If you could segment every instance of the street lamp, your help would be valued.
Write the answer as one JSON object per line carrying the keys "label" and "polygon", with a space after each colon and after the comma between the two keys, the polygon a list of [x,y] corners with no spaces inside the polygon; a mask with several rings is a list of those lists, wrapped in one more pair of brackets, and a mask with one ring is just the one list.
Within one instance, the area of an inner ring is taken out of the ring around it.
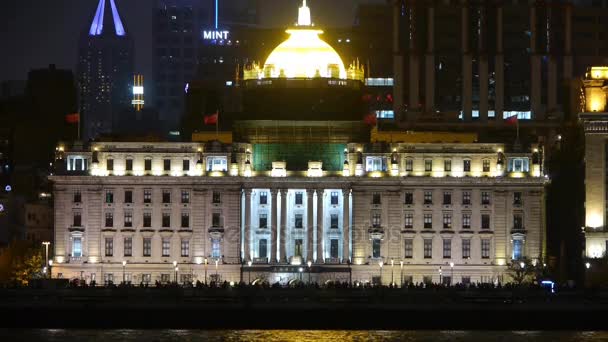
{"label": "street lamp", "polygon": [[177,279],[179,268],[177,267],[175,267],[175,281],[177,285]]}
{"label": "street lamp", "polygon": [[41,243],[45,246],[45,268],[49,265],[48,254],[48,250],[50,243],[51,242],[45,241]]}
{"label": "street lamp", "polygon": [[586,262],[585,265],[586,269],[590,269],[591,265],[589,262]]}
{"label": "street lamp", "polygon": [[249,272],[249,276],[248,279],[249,277],[248,283],[251,284],[251,271],[252,261],[250,261],[252,260],[248,261],[249,270],[248,274]]}
{"label": "street lamp", "polygon": [[402,288],[403,286],[403,268],[404,262],[402,261],[400,261],[400,284]]}
{"label": "street lamp", "polygon": [[394,261],[395,260],[391,259],[391,286],[394,286]]}
{"label": "street lamp", "polygon": [[454,271],[454,262],[450,262],[451,272],[450,286],[454,281],[453,273]]}
{"label": "street lamp", "polygon": [[48,266],[49,278],[52,278],[52,270],[53,260],[49,260],[48,262]]}
{"label": "street lamp", "polygon": [[521,263],[519,264],[521,269],[524,269],[525,265],[526,264],[522,261],[523,262],[519,262]]}
{"label": "street lamp", "polygon": [[204,260],[204,275],[205,285],[207,285],[207,270],[208,260],[206,257]]}
{"label": "street lamp", "polygon": [[311,271],[312,261],[309,260],[307,263],[308,267],[309,279],[309,284],[311,284]]}
{"label": "street lamp", "polygon": [[380,276],[379,285],[382,285],[382,269],[384,264],[383,261],[381,261],[379,262],[380,272]]}
{"label": "street lamp", "polygon": [[442,276],[442,269],[440,265],[438,272],[439,270],[439,281],[440,279],[439,283],[441,284],[443,283],[442,280],[443,279]]}
{"label": "street lamp", "polygon": [[300,266],[298,270],[299,272],[300,278],[300,282],[302,282],[302,276],[303,268],[301,267]]}
{"label": "street lamp", "polygon": [[122,261],[123,271],[123,284],[127,285],[126,284],[125,273],[125,270],[127,262],[128,261],[124,260]]}
{"label": "street lamp", "polygon": [[215,259],[215,271],[216,269],[215,276],[216,282],[218,282],[219,284],[218,273],[218,265],[219,259]]}

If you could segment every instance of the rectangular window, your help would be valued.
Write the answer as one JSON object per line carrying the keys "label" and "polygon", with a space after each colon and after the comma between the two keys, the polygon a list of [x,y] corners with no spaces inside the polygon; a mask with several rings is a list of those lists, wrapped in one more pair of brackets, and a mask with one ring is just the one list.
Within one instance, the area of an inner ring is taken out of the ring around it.
{"label": "rectangular window", "polygon": [[142,274],[142,282],[145,284],[150,284],[151,282],[151,278],[152,280],[151,274]]}
{"label": "rectangular window", "polygon": [[425,162],[425,170],[426,172],[430,172],[432,171],[433,161],[429,159],[427,159],[423,162]]}
{"label": "rectangular window", "polygon": [[466,172],[470,172],[471,170],[471,160],[467,160],[469,159],[463,161],[463,171]]}
{"label": "rectangular window", "polygon": [[183,160],[182,163],[182,170],[185,172],[190,171],[190,160]]}
{"label": "rectangular window", "polygon": [[406,160],[405,165],[406,171],[410,172],[413,171],[413,159],[409,158],[407,159]]}
{"label": "rectangular window", "polygon": [[444,159],[444,170],[445,172],[449,172],[451,171],[452,161],[450,159],[446,159],[445,161]]}
{"label": "rectangular window", "polygon": [[218,191],[213,191],[212,196],[212,203],[215,204],[221,204],[221,193]]}
{"label": "rectangular window", "polygon": [[132,227],[133,225],[133,212],[131,211],[125,211],[124,214],[124,227]]}
{"label": "rectangular window", "polygon": [[72,242],[72,257],[81,257],[82,255],[82,238],[80,237],[73,237]]}
{"label": "rectangular window", "polygon": [[482,165],[482,171],[485,172],[490,172],[490,160],[483,160]]}
{"label": "rectangular window", "polygon": [[339,193],[337,192],[331,192],[331,205],[338,205],[339,203]]}
{"label": "rectangular window", "polygon": [[114,281],[114,277],[112,273],[104,273],[104,283],[105,285],[112,284]]}
{"label": "rectangular window", "polygon": [[152,160],[150,159],[145,159],[144,162],[144,170],[147,171],[151,171],[152,169]]}
{"label": "rectangular window", "polygon": [[125,190],[124,195],[124,203],[133,203],[133,191],[131,190]]}
{"label": "rectangular window", "polygon": [[331,214],[330,219],[330,228],[337,229],[339,226],[339,218],[338,214]]}
{"label": "rectangular window", "polygon": [[513,254],[512,258],[515,260],[518,260],[522,258],[523,256],[523,240],[519,239],[514,239],[513,242]]}
{"label": "rectangular window", "polygon": [[151,226],[152,217],[151,212],[144,212],[143,215],[143,227],[146,228],[150,228]]}
{"label": "rectangular window", "polygon": [[429,205],[432,204],[432,191],[424,191],[424,203],[425,205]]}
{"label": "rectangular window", "polygon": [[424,239],[424,258],[427,259],[432,258],[432,239]]}
{"label": "rectangular window", "polygon": [[146,257],[150,257],[151,255],[151,238],[143,238],[143,256]]}
{"label": "rectangular window", "polygon": [[372,214],[372,226],[376,228],[382,227],[381,226],[381,212],[379,211],[373,211]]}
{"label": "rectangular window", "polygon": [[105,256],[108,257],[112,257],[113,255],[113,238],[105,238]]}
{"label": "rectangular window", "polygon": [[339,240],[337,239],[331,239],[330,242],[330,258],[334,259],[339,258]]}
{"label": "rectangular window", "polygon": [[181,256],[184,257],[189,257],[190,248],[189,240],[181,240]]}
{"label": "rectangular window", "polygon": [[301,214],[295,214],[295,228],[303,228],[303,215]]}
{"label": "rectangular window", "polygon": [[469,213],[463,213],[462,216],[462,229],[470,229],[471,227],[471,214]]}
{"label": "rectangular window", "polygon": [[220,240],[218,239],[212,239],[212,258],[217,259],[219,259],[221,256],[221,247]]}
{"label": "rectangular window", "polygon": [[413,213],[411,212],[406,212],[405,215],[405,228],[408,229],[412,229],[413,227]]}
{"label": "rectangular window", "polygon": [[182,204],[186,204],[190,203],[190,192],[186,190],[182,190],[181,195],[181,202]]}
{"label": "rectangular window", "polygon": [[227,157],[223,156],[216,156],[214,157],[208,157],[207,160],[207,171],[216,171],[223,172],[227,171]]}
{"label": "rectangular window", "polygon": [[265,191],[261,191],[259,197],[259,204],[262,205],[267,205],[268,203],[268,193]]}
{"label": "rectangular window", "polygon": [[106,212],[105,215],[105,227],[113,227],[113,213],[111,212]]}
{"label": "rectangular window", "polygon": [[465,205],[470,205],[471,203],[471,191],[463,191],[462,196],[462,204]]}
{"label": "rectangular window", "polygon": [[516,205],[522,205],[522,192],[514,192],[513,197],[513,204]]}
{"label": "rectangular window", "polygon": [[169,159],[164,159],[163,162],[163,170],[166,171],[171,171],[171,160]]}
{"label": "rectangular window", "polygon": [[266,213],[262,213],[264,214],[259,214],[259,228],[268,228],[268,218]]}
{"label": "rectangular window", "polygon": [[216,228],[221,227],[221,217],[220,213],[217,212],[212,214],[212,227]]}
{"label": "rectangular window", "polygon": [[451,252],[452,240],[450,239],[443,239],[443,258],[449,259],[450,257],[451,259]]}
{"label": "rectangular window", "polygon": [[171,203],[171,190],[165,189],[162,193],[162,202],[163,204],[167,204]]}
{"label": "rectangular window", "polygon": [[294,244],[294,256],[302,257],[303,251],[303,240],[301,239],[295,239]]}
{"label": "rectangular window", "polygon": [[170,255],[170,239],[166,238],[163,238],[162,241],[162,256],[165,257],[169,257]]}
{"label": "rectangular window", "polygon": [[452,213],[443,213],[443,228],[446,229],[451,229],[452,227]]}
{"label": "rectangular window", "polygon": [[513,215],[513,229],[516,230],[522,230],[524,229],[523,220],[523,215],[520,213],[516,213],[514,214]]}
{"label": "rectangular window", "polygon": [[106,163],[107,169],[107,171],[113,171],[114,169],[114,160],[112,159],[107,159]]}
{"label": "rectangular window", "polygon": [[432,213],[424,213],[423,219],[425,220],[423,222],[425,230],[426,229],[431,229],[432,227]]}
{"label": "rectangular window", "polygon": [[381,240],[379,239],[373,239],[372,242],[372,258],[380,258],[381,256]]}
{"label": "rectangular window", "polygon": [[481,256],[483,259],[487,259],[490,258],[490,239],[482,239],[481,242]]}
{"label": "rectangular window", "polygon": [[405,204],[408,205],[413,205],[414,203],[414,197],[412,192],[406,192],[405,195]]}
{"label": "rectangular window", "polygon": [[126,171],[133,171],[133,159],[126,159],[126,163],[125,167]]}
{"label": "rectangular window", "polygon": [[295,195],[295,205],[302,205],[303,203],[303,193],[301,192],[296,192]]}
{"label": "rectangular window", "polygon": [[170,281],[170,274],[161,274],[161,283],[169,283]]}
{"label": "rectangular window", "polygon": [[452,203],[452,193],[450,192],[444,192],[443,195],[443,204],[446,205],[451,205]]}
{"label": "rectangular window", "polygon": [[265,239],[261,239],[259,240],[258,253],[258,257],[261,258],[267,258],[267,251],[268,247],[267,240]]}
{"label": "rectangular window", "polygon": [[413,258],[413,240],[411,239],[405,239],[404,242],[405,242],[404,249],[404,257],[410,259],[408,258]]}
{"label": "rectangular window", "polygon": [[150,189],[144,189],[143,200],[144,203],[147,204],[152,203],[152,190]]}
{"label": "rectangular window", "polygon": [[469,239],[462,239],[462,258],[465,259],[469,259],[470,257],[470,252],[471,240]]}
{"label": "rectangular window", "polygon": [[190,216],[189,212],[182,212],[181,219],[181,228],[189,228],[190,226]]}
{"label": "rectangular window", "polygon": [[124,252],[124,256],[127,257],[131,257],[132,255],[132,238],[130,237],[125,237],[123,241]]}
{"label": "rectangular window", "polygon": [[105,203],[110,204],[114,203],[113,191],[111,190],[106,190],[105,197]]}
{"label": "rectangular window", "polygon": [[481,194],[481,204],[484,205],[489,205],[490,203],[490,193],[486,191],[483,191]]}
{"label": "rectangular window", "polygon": [[379,193],[373,193],[372,196],[372,204],[376,205],[380,205],[381,203],[381,194]]}
{"label": "rectangular window", "polygon": [[77,191],[74,192],[73,201],[75,203],[81,203],[82,201],[82,197],[81,192],[77,190]]}
{"label": "rectangular window", "polygon": [[381,157],[367,157],[366,160],[366,172],[381,171],[383,171],[383,158]]}
{"label": "rectangular window", "polygon": [[165,228],[170,228],[171,226],[171,217],[170,212],[163,212],[162,215],[162,227]]}
{"label": "rectangular window", "polygon": [[80,211],[77,211],[73,213],[73,226],[76,227],[81,227],[82,225],[82,216]]}
{"label": "rectangular window", "polygon": [[482,214],[481,217],[481,228],[484,229],[490,229],[490,215],[488,214]]}

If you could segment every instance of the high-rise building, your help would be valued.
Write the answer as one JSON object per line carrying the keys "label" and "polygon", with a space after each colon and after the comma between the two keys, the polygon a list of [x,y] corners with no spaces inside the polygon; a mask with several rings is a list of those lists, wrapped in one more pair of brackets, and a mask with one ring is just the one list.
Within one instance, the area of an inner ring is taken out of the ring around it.
{"label": "high-rise building", "polygon": [[87,26],[80,39],[78,66],[78,82],[80,97],[80,110],[82,121],[83,139],[94,139],[102,134],[112,133],[114,124],[120,112],[131,104],[132,86],[134,70],[134,48],[133,43],[118,9],[116,0],[100,0],[91,22]]}

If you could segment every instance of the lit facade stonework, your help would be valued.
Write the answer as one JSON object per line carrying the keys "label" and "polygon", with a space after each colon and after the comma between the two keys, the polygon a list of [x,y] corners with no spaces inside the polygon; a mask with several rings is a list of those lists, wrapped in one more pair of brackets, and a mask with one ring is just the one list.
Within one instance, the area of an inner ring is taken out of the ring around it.
{"label": "lit facade stonework", "polygon": [[321,162],[309,162],[308,170],[292,171],[285,162],[272,162],[272,170],[254,170],[255,145],[210,143],[125,143],[109,142],[77,147],[60,146],[57,153],[57,172],[50,178],[54,183],[55,230],[53,276],[120,283],[123,279],[136,283],[178,281],[253,281],[257,279],[286,283],[292,280],[374,282],[484,282],[507,281],[503,276],[507,265],[514,259],[529,258],[541,263],[545,255],[545,179],[542,167],[542,154],[534,146],[529,153],[510,153],[502,144],[407,144],[347,144],[343,157],[343,170],[326,172]]}

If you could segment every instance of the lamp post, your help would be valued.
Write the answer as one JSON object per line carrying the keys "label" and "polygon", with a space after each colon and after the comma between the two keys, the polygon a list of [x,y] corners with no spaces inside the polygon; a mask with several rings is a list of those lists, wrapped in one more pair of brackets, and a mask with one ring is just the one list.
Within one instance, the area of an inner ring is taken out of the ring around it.
{"label": "lamp post", "polygon": [[311,284],[311,271],[312,261],[309,260],[307,263],[308,267],[309,280],[309,284]]}
{"label": "lamp post", "polygon": [[218,266],[219,260],[217,259],[215,259],[215,276],[216,282],[219,282],[218,275]]}
{"label": "lamp post", "polygon": [[453,273],[454,271],[454,262],[450,262],[451,272],[450,286],[454,281]]}
{"label": "lamp post", "polygon": [[391,286],[394,286],[394,261],[395,260],[391,259]]}
{"label": "lamp post", "polygon": [[439,283],[441,284],[443,283],[442,280],[443,279],[442,276],[442,269],[440,265],[438,272],[439,272],[439,281],[440,279]]}
{"label": "lamp post", "polygon": [[400,261],[400,286],[403,287],[403,268],[404,262],[402,261]]}
{"label": "lamp post", "polygon": [[49,279],[53,278],[52,277],[52,268],[53,260],[49,260],[48,263],[48,269]]}
{"label": "lamp post", "polygon": [[180,267],[175,267],[175,281],[176,285],[178,283],[177,279],[179,268]]}
{"label": "lamp post", "polygon": [[207,284],[207,270],[208,260],[206,257],[204,260],[204,280],[206,286]]}
{"label": "lamp post", "polygon": [[588,280],[589,274],[589,270],[591,266],[590,262],[586,262],[585,265],[585,277],[584,281],[585,285],[589,284],[591,282]]}
{"label": "lamp post", "polygon": [[48,248],[51,242],[45,241],[41,243],[45,246],[45,268],[47,268],[49,264],[48,255]]}
{"label": "lamp post", "polygon": [[379,285],[382,285],[382,269],[384,264],[383,261],[380,261],[379,264],[380,270]]}
{"label": "lamp post", "polygon": [[302,281],[302,276],[303,268],[301,267],[300,266],[298,270],[299,272],[299,277],[301,283]]}
{"label": "lamp post", "polygon": [[125,271],[127,262],[128,261],[124,260],[122,261],[123,271],[123,284],[127,285],[126,284]]}
{"label": "lamp post", "polygon": [[175,283],[177,283],[177,261],[174,260],[172,264],[173,264],[173,267],[175,271]]}
{"label": "lamp post", "polygon": [[248,261],[248,265],[249,267],[248,272],[249,270],[248,275],[248,284],[251,284],[251,271],[252,261]]}

